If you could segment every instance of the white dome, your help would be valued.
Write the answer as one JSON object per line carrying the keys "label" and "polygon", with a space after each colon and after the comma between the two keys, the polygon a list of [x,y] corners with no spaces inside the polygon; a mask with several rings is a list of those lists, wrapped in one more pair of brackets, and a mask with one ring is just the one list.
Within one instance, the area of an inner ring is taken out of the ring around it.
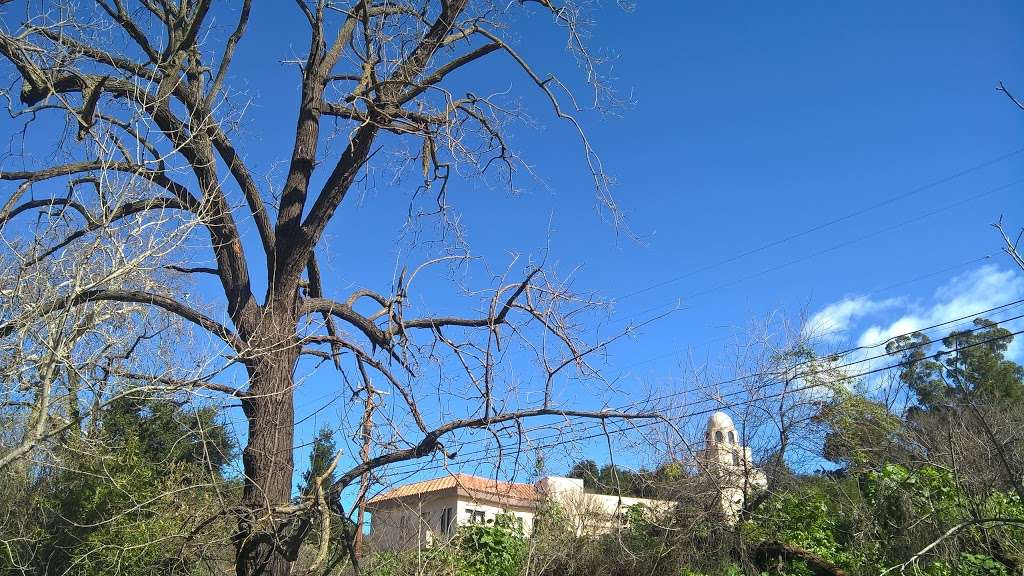
{"label": "white dome", "polygon": [[735,431],[735,426],[730,416],[724,412],[720,411],[717,411],[709,417],[707,426],[708,432],[717,431]]}

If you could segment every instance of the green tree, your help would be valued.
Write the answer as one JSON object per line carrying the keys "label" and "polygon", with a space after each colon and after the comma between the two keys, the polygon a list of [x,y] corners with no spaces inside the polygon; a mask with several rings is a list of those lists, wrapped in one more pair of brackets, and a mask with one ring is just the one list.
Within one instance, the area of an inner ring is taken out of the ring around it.
{"label": "green tree", "polygon": [[885,404],[871,399],[865,395],[839,386],[829,401],[823,404],[815,419],[826,427],[822,455],[830,461],[843,466],[844,472],[854,474],[876,468],[895,458],[902,458],[905,452],[902,434],[903,425],[901,419],[890,413]]}
{"label": "green tree", "polygon": [[50,466],[40,468],[37,476],[24,486],[26,494],[19,502],[29,519],[13,541],[29,542],[33,545],[7,549],[9,553],[0,557],[0,572],[16,569],[29,572],[63,574],[155,574],[182,568],[187,574],[199,571],[206,553],[190,546],[189,536],[200,529],[207,540],[227,544],[234,528],[222,513],[224,502],[236,497],[241,483],[225,478],[223,471],[234,452],[234,444],[212,408],[186,410],[170,400],[123,399],[111,403],[93,433],[72,438],[54,449]]}
{"label": "green tree", "polygon": [[887,352],[900,355],[907,364],[899,378],[914,392],[922,410],[939,411],[947,409],[951,404],[971,402],[1018,404],[1024,397],[1024,368],[1005,358],[1005,352],[1014,338],[1010,331],[987,319],[979,318],[974,320],[975,329],[953,331],[941,341],[942,346],[934,356],[930,351],[934,343],[925,335],[918,332],[895,339],[887,345]]}
{"label": "green tree", "polygon": [[217,422],[217,409],[212,407],[201,407],[187,411],[171,400],[124,397],[114,400],[104,412],[102,419],[102,433],[112,448],[122,447],[133,441],[137,442],[142,458],[151,463],[182,464],[204,467],[208,466],[218,474],[222,473],[223,469],[235,456],[236,444],[229,432]]}
{"label": "green tree", "polygon": [[927,336],[917,333],[894,340],[887,348],[892,353],[900,355],[906,364],[899,377],[914,395],[918,403],[906,413],[907,425],[914,433],[920,452],[934,464],[970,470],[960,482],[976,499],[984,498],[991,489],[1012,488],[1024,499],[1024,457],[1022,429],[1024,422],[1024,369],[1004,356],[1014,334],[989,320],[977,318],[973,329],[955,331],[943,338],[935,353],[930,352],[934,345]]}
{"label": "green tree", "polygon": [[589,489],[593,489],[598,482],[599,472],[598,466],[594,460],[588,459],[576,463],[569,471],[567,477],[572,478],[583,479],[585,488]]}
{"label": "green tree", "polygon": [[[334,439],[334,431],[324,425],[318,431],[314,438],[309,458],[309,467],[302,475],[302,483],[299,489],[301,493],[305,494],[309,492],[312,487],[312,482],[327,471],[337,452],[336,443]],[[330,486],[334,481],[334,474],[332,470],[325,485]]]}

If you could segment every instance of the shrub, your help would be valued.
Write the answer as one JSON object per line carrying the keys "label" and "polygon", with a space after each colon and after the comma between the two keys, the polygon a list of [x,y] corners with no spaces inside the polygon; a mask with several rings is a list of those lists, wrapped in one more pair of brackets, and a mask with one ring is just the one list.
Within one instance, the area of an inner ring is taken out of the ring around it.
{"label": "shrub", "polygon": [[493,523],[463,526],[459,529],[457,544],[461,557],[460,576],[515,576],[522,571],[525,557],[526,543],[521,524],[516,517],[509,515],[498,515]]}

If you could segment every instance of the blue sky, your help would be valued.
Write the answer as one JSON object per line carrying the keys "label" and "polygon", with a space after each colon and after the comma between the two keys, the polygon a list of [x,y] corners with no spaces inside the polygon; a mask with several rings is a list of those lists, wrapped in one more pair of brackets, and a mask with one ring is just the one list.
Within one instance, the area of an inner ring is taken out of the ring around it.
{"label": "blue sky", "polygon": [[[717,364],[728,359],[725,342],[755,319],[779,310],[794,317],[804,313],[836,332],[826,344],[838,348],[1024,297],[1023,277],[999,251],[999,240],[990,226],[1001,214],[1012,228],[1024,224],[1024,114],[994,89],[1000,80],[1024,96],[1024,4],[1017,2],[688,3],[647,1],[627,13],[609,1],[597,9],[590,43],[608,56],[613,86],[632,103],[616,117],[585,110],[579,115],[614,184],[613,192],[628,220],[629,233],[612,228],[601,217],[579,142],[569,125],[554,118],[525,76],[500,55],[454,79],[480,93],[517,93],[533,123],[511,127],[511,142],[536,177],[520,171],[515,194],[480,181],[453,181],[449,201],[456,206],[473,252],[500,270],[515,252],[536,258],[546,251],[549,264],[575,276],[575,285],[615,301],[610,322],[640,320],[680,305],[684,308],[610,348],[601,366],[618,384],[623,402],[639,390],[679,383],[687,356]],[[255,6],[249,35],[240,46],[232,83],[250,101],[234,136],[258,178],[280,185],[289,155],[299,89],[295,67],[282,62],[306,52],[305,23],[291,2],[267,2]],[[343,293],[358,286],[390,290],[411,184],[392,182],[382,157],[366,182],[351,194],[328,230],[321,254],[325,277]],[[549,19],[537,14],[516,17],[516,46],[542,74],[553,71],[578,88],[579,75]],[[310,438],[319,424],[338,425],[337,405],[322,407],[321,399],[337,393],[337,376],[325,371],[306,375],[297,397],[300,443]],[[440,283],[428,284],[428,309],[457,313],[465,300],[446,296]],[[296,475],[305,467],[306,448],[298,449]],[[585,404],[594,398],[570,397],[565,400]],[[604,460],[598,445],[588,453]]]}
{"label": "blue sky", "polygon": [[[826,317],[839,311],[831,343],[837,347],[949,314],[1023,296],[1019,274],[999,252],[999,242],[989,225],[1001,215],[1011,224],[1024,224],[1024,153],[1024,115],[994,89],[1000,80],[1024,93],[1024,5],[1017,3],[885,2],[777,4],[645,2],[628,14],[611,5],[598,10],[591,43],[612,55],[614,86],[634,103],[617,118],[583,112],[586,129],[616,184],[614,192],[637,239],[612,229],[599,215],[580,147],[569,127],[553,118],[510,62],[499,60],[458,79],[470,85],[520,93],[535,125],[513,127],[513,143],[538,178],[520,177],[517,194],[473,182],[455,182],[451,192],[474,252],[501,268],[512,251],[537,255],[546,248],[562,271],[576,268],[577,285],[617,300],[613,318],[642,318],[680,302],[685,308],[610,349],[604,368],[627,390],[666,384],[681,377],[680,363],[688,353],[715,363],[725,358],[724,340],[771,311]],[[255,102],[245,114],[251,131],[249,157],[264,164],[282,158],[294,125],[295,73],[279,61],[302,53],[306,46],[280,31],[302,24],[284,4],[254,11],[253,30],[237,61]],[[407,189],[379,180],[353,197],[331,227],[324,265],[332,278],[383,289],[390,285]],[[516,45],[539,69],[573,79],[575,70],[547,22],[527,22]],[[299,398],[300,418],[303,401],[336,384],[333,376],[313,376]],[[307,439],[316,425],[332,420],[330,408],[313,415],[299,430]]]}

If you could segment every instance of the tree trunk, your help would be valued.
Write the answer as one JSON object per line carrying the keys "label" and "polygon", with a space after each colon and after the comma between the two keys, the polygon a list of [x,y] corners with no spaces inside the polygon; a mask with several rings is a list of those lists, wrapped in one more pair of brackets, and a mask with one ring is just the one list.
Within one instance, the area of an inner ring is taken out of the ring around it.
{"label": "tree trunk", "polygon": [[243,453],[245,479],[242,503],[245,512],[239,522],[239,532],[236,537],[236,575],[241,576],[288,576],[294,553],[286,539],[287,528],[275,521],[270,512],[273,507],[288,503],[291,497],[293,468],[294,400],[293,394],[294,372],[298,354],[294,322],[278,322],[268,313],[261,319],[264,324],[255,338],[254,348],[262,352],[247,365],[250,380],[248,396],[241,402],[248,421],[248,441]]}
{"label": "tree trunk", "polygon": [[814,576],[847,576],[842,569],[816,554],[805,549],[778,541],[767,541],[760,544],[754,550],[753,559],[757,567],[763,572],[777,571],[782,573],[786,564],[798,560],[803,561]]}

